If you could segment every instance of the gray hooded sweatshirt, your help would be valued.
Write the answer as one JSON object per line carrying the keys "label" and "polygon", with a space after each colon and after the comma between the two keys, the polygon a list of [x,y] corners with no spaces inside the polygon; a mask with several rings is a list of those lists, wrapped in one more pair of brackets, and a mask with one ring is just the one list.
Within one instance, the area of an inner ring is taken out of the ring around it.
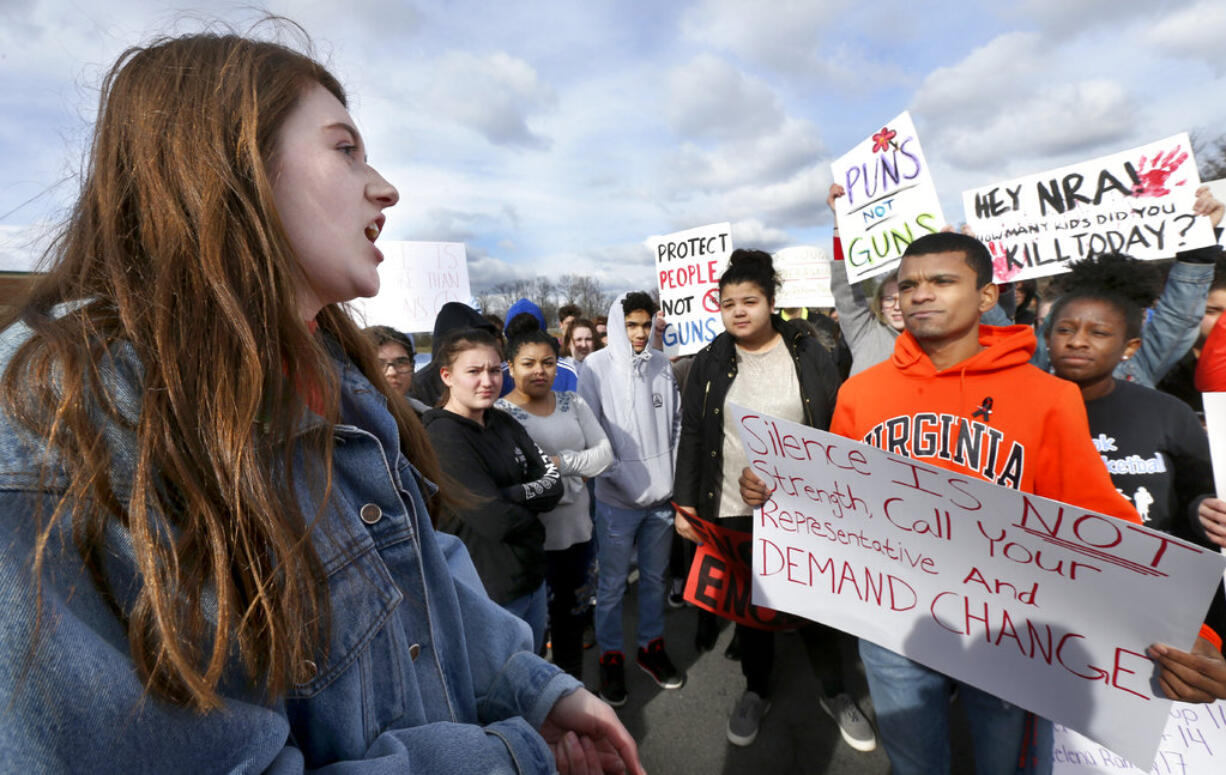
{"label": "gray hooded sweatshirt", "polygon": [[679,391],[667,357],[649,345],[636,355],[625,331],[625,317],[622,307],[623,294],[614,301],[608,313],[608,346],[587,356],[579,378],[579,393],[595,413],[612,445],[615,461],[612,467],[596,479],[595,495],[598,500],[618,508],[643,509],[660,505],[671,497],[681,418]]}

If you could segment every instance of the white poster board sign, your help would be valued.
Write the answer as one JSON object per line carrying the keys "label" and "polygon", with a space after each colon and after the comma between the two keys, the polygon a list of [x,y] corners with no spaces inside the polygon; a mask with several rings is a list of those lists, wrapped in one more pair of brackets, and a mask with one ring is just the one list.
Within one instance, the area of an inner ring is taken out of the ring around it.
{"label": "white poster board sign", "polygon": [[1172,258],[1179,251],[1212,245],[1216,240],[1208,219],[1191,213],[1199,176],[1186,132],[1139,147],[1057,169],[962,192],[966,223],[992,252],[998,283],[1065,272],[1069,262],[1106,252],[1121,252],[1140,259]]}
{"label": "white poster board sign", "polygon": [[1145,775],[1149,773],[1195,775],[1226,772],[1226,701],[1212,704],[1173,703],[1152,768],[1143,770],[1133,766],[1122,756],[1061,725],[1055,725],[1052,755],[1052,775]]}
{"label": "white poster board sign", "polygon": [[835,435],[729,405],[752,467],[775,492],[754,515],[752,603],[816,620],[874,642],[1080,732],[1138,763],[1152,763],[1171,704],[1158,689],[1146,650],[1155,641],[1190,650],[1226,562],[1222,555],[1143,527],[935,467]]}
{"label": "white poster board sign", "polygon": [[918,237],[939,231],[945,224],[938,197],[911,116],[905,111],[830,165],[834,182],[843,185],[846,194],[835,201],[836,215],[845,255],[844,263],[850,284],[893,269],[909,244]]}
{"label": "white poster board sign", "polygon": [[821,248],[814,246],[793,246],[776,251],[773,255],[773,263],[782,283],[775,300],[776,309],[803,307],[834,307],[834,300],[830,283],[832,262]]}
{"label": "white poster board sign", "polygon": [[664,353],[670,357],[695,353],[711,341],[724,330],[719,312],[718,281],[727,264],[728,258],[733,249],[730,223],[719,223],[661,236],[648,237],[647,244],[655,257],[661,308],[668,323],[663,333]]}
{"label": "white poster board sign", "polygon": [[355,299],[351,304],[361,325],[386,325],[403,332],[432,331],[437,313],[445,303],[456,301],[469,305],[471,298],[465,247],[462,243],[398,241],[379,241],[378,246],[386,258],[379,268],[380,289],[376,297]]}
{"label": "white poster board sign", "polygon": [[1226,498],[1226,392],[1202,393],[1206,427],[1209,439],[1216,494],[1222,498]]}
{"label": "white poster board sign", "polygon": [[[1204,185],[1208,186],[1212,195],[1219,201],[1226,203],[1226,178],[1209,181],[1204,181]],[[1226,231],[1218,240],[1219,244],[1226,246]]]}

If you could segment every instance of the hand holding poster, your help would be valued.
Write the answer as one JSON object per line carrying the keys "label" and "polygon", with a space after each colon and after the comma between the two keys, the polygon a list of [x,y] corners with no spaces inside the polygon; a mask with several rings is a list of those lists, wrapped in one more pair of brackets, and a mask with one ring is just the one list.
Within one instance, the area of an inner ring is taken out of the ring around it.
{"label": "hand holding poster", "polygon": [[718,281],[727,264],[728,258],[733,249],[730,223],[720,223],[696,228],[668,235],[651,237],[646,241],[655,256],[661,307],[667,322],[663,335],[664,352],[669,356],[685,355],[697,352],[724,330],[719,312]]}
{"label": "hand holding poster", "polygon": [[440,308],[448,302],[455,301],[468,304],[471,299],[465,249],[462,243],[390,241],[378,243],[385,258],[379,269],[380,289],[376,297],[355,299],[351,304],[361,325],[386,325],[404,332],[431,331]]}
{"label": "hand holding poster", "polygon": [[782,283],[775,299],[776,310],[800,307],[834,307],[834,300],[830,283],[832,263],[823,250],[815,246],[795,246],[778,250],[773,255],[773,263]]}
{"label": "hand holding poster", "polygon": [[845,188],[845,195],[835,200],[836,216],[846,256],[845,265],[850,284],[892,269],[910,242],[922,235],[935,232],[945,225],[938,197],[909,112],[904,112],[832,164],[833,180]]}
{"label": "hand holding poster", "polygon": [[1171,258],[1179,251],[1215,244],[1215,237],[1207,218],[1193,215],[1192,208],[1199,179],[1188,136],[1184,133],[1116,154],[964,192],[963,201],[967,223],[977,237],[988,245],[994,260],[996,281],[1004,282],[1067,272],[1066,263],[1105,252],[1122,252],[1141,259]]}
{"label": "hand holding poster", "polygon": [[752,602],[822,622],[871,641],[1083,733],[1141,765],[1152,763],[1171,704],[1156,687],[1147,648],[1156,641],[1190,649],[1226,561],[1221,555],[1157,531],[935,467],[838,436],[729,405],[752,467],[774,492],[754,516]]}

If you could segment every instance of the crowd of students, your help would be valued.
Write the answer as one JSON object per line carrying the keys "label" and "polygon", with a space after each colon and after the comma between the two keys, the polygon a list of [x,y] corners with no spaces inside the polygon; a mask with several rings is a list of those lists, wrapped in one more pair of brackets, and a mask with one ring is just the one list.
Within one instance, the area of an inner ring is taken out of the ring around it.
{"label": "crowd of students", "polygon": [[[415,373],[412,337],[383,326],[361,331],[340,305],[378,290],[376,241],[398,192],[369,165],[340,84],[317,62],[281,45],[212,33],[169,39],[123,54],[106,81],[84,188],[43,275],[0,326],[0,751],[13,771],[223,769],[292,772],[344,763],[355,772],[642,772],[634,742],[612,709],[627,701],[626,653],[664,690],[686,685],[664,642],[664,615],[702,522],[751,533],[753,509],[770,497],[732,429],[728,402],[881,446],[883,421],[949,415],[947,433],[989,411],[1002,453],[988,462],[955,460],[917,444],[891,451],[1215,546],[1226,546],[1226,503],[1213,492],[1205,430],[1192,399],[1226,386],[1226,263],[1216,248],[1180,254],[1159,279],[1154,264],[1109,254],[1079,263],[1058,279],[1014,288],[993,283],[991,255],[972,235],[944,232],[915,239],[891,275],[852,286],[836,267],[833,310],[776,310],[779,280],[768,252],[735,250],[718,283],[723,332],[694,356],[670,361],[659,348],[663,318],[649,292],[622,293],[606,311],[562,307],[557,341],[537,304],[521,298],[503,320],[452,302],[436,318],[430,363]],[[950,694],[967,709],[978,772],[1044,771],[1052,726],[1005,701],[866,641],[858,641],[876,725],[846,689],[854,638],[813,621],[798,629],[826,711],[850,746],[866,752],[882,741],[896,774],[948,772]],[[1150,652],[1167,696],[1194,703],[1226,698],[1226,606],[1220,588],[1190,653],[1155,643]],[[734,637],[746,685],[729,711],[727,740],[750,746],[767,718],[775,676],[772,632],[737,623]],[[583,688],[584,630],[590,620],[599,657],[596,695]],[[622,609],[633,564],[638,572],[636,632],[624,633]],[[1202,190],[1195,211],[1219,225],[1224,207]],[[711,619],[699,616],[695,644],[711,648]]]}

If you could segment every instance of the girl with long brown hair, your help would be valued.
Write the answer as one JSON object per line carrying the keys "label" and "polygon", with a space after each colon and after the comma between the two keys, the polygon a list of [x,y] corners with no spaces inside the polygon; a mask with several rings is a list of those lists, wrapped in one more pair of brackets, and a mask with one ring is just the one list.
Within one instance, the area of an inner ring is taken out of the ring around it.
{"label": "girl with long brown hair", "polygon": [[383,377],[373,347],[339,305],[378,290],[378,237],[397,191],[370,166],[340,85],[319,63],[285,46],[222,33],[166,39],[124,53],[106,78],[81,192],[38,282],[0,323],[0,748],[13,771],[100,771],[301,770],[345,761],[363,764],[352,771],[455,772],[639,769],[633,742],[605,705],[531,652],[526,629],[486,598],[460,542],[433,531],[431,515],[449,495],[420,422]]}

